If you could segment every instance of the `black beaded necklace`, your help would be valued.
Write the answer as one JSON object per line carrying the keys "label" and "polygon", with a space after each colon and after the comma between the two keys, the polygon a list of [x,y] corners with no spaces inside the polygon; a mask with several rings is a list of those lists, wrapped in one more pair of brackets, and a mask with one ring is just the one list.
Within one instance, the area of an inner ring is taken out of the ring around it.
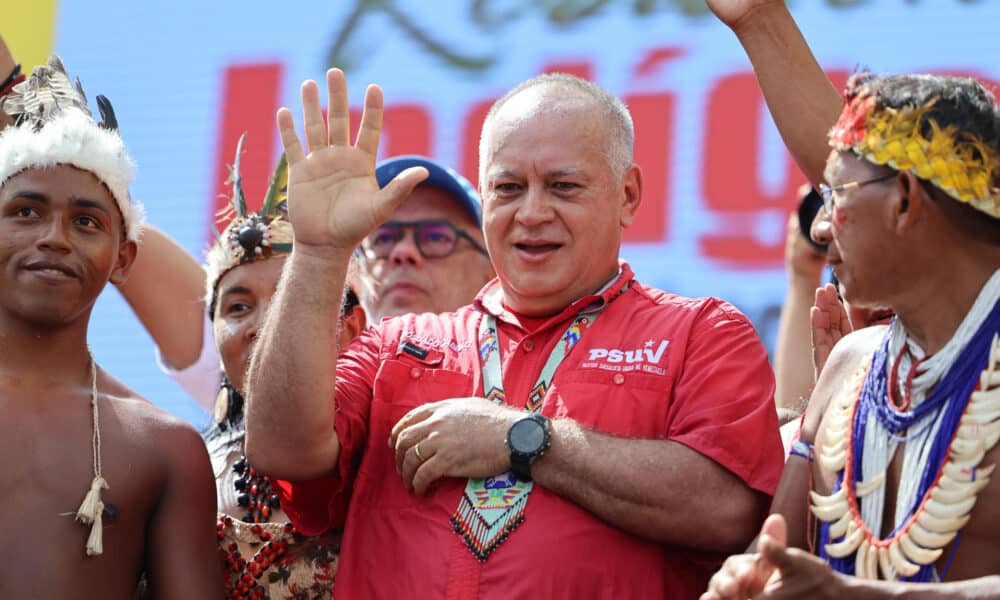
{"label": "black beaded necklace", "polygon": [[254,523],[268,523],[273,510],[279,508],[280,504],[279,498],[273,489],[270,479],[266,476],[257,472],[247,461],[246,456],[242,456],[234,463],[232,468],[237,477],[234,482],[234,487],[237,493],[237,504],[247,511],[242,518],[243,522]]}
{"label": "black beaded necklace", "polygon": [[[233,483],[238,506],[246,511],[241,518],[245,523],[267,523],[275,509],[280,508],[280,501],[268,477],[260,473],[249,464],[245,456],[241,455],[231,467],[236,476]],[[245,429],[244,414],[244,401],[240,393],[229,383],[228,379],[223,375],[219,395],[216,401],[215,426],[206,434],[206,441],[220,441],[223,455],[236,445],[242,447]]]}

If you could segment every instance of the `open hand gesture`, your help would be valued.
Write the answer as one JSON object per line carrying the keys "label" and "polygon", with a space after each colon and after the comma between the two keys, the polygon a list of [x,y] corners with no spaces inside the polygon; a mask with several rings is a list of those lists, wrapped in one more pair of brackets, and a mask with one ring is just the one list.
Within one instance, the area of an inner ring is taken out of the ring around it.
{"label": "open hand gesture", "polygon": [[329,98],[328,119],[324,120],[320,104],[317,84],[312,79],[302,84],[303,123],[307,147],[303,149],[296,131],[291,111],[285,107],[278,110],[277,123],[289,166],[288,198],[290,219],[295,235],[296,250],[323,256],[352,251],[364,237],[386,220],[397,206],[428,174],[422,167],[408,169],[399,174],[384,189],[379,189],[375,176],[375,165],[382,124],[383,100],[381,90],[373,84],[367,88],[361,125],[354,146],[349,141],[350,122],[346,80],[341,69],[330,69],[326,76]]}
{"label": "open hand gesture", "polygon": [[838,296],[836,288],[832,283],[816,289],[815,303],[810,312],[814,366],[817,379],[834,346],[839,340],[853,331],[846,309]]}

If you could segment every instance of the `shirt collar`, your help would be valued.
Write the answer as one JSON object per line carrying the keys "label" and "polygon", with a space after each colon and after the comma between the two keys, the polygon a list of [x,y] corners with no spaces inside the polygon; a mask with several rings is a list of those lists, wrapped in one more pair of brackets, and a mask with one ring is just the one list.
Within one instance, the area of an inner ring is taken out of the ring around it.
{"label": "shirt collar", "polygon": [[[559,322],[579,314],[594,312],[603,308],[620,292],[623,287],[633,280],[634,274],[627,262],[620,260],[618,273],[597,291],[582,297],[571,303],[561,311],[549,318],[547,322]],[[479,311],[492,315],[498,320],[520,326],[517,316],[503,306],[503,292],[499,278],[495,278],[481,290],[474,301],[474,305]]]}

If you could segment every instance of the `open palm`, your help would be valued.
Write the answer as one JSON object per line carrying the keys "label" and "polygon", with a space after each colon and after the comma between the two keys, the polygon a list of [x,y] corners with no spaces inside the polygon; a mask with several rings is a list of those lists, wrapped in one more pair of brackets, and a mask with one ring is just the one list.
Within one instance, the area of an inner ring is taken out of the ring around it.
{"label": "open palm", "polygon": [[852,327],[846,310],[837,293],[836,287],[829,283],[816,290],[815,303],[810,312],[811,329],[815,374],[817,379],[833,348],[840,339],[852,332]]}
{"label": "open palm", "polygon": [[352,146],[349,139],[350,123],[346,81],[340,69],[330,69],[326,78],[329,94],[328,120],[323,118],[317,84],[310,80],[302,85],[303,122],[307,147],[303,149],[297,133],[291,111],[285,107],[278,111],[277,122],[289,166],[288,196],[289,216],[295,234],[296,250],[324,253],[332,251],[351,251],[368,234],[388,218],[396,207],[428,174],[424,168],[410,168],[401,173],[381,190],[375,178],[375,165],[382,124],[383,100],[381,90],[372,84],[366,91],[365,105],[356,143]]}

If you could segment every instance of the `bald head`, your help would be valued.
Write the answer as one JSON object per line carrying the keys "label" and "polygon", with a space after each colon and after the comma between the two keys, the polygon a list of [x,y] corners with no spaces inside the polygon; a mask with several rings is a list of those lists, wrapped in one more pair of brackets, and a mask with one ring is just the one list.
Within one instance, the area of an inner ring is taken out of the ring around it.
{"label": "bald head", "polygon": [[487,155],[490,145],[491,130],[495,122],[500,118],[511,126],[545,112],[560,112],[585,109],[592,110],[599,121],[604,125],[606,142],[605,154],[613,171],[620,179],[633,162],[634,127],[631,116],[626,106],[614,95],[585,79],[562,73],[553,73],[538,76],[528,80],[513,88],[493,104],[484,122],[481,134],[479,152],[479,180],[483,181]]}

